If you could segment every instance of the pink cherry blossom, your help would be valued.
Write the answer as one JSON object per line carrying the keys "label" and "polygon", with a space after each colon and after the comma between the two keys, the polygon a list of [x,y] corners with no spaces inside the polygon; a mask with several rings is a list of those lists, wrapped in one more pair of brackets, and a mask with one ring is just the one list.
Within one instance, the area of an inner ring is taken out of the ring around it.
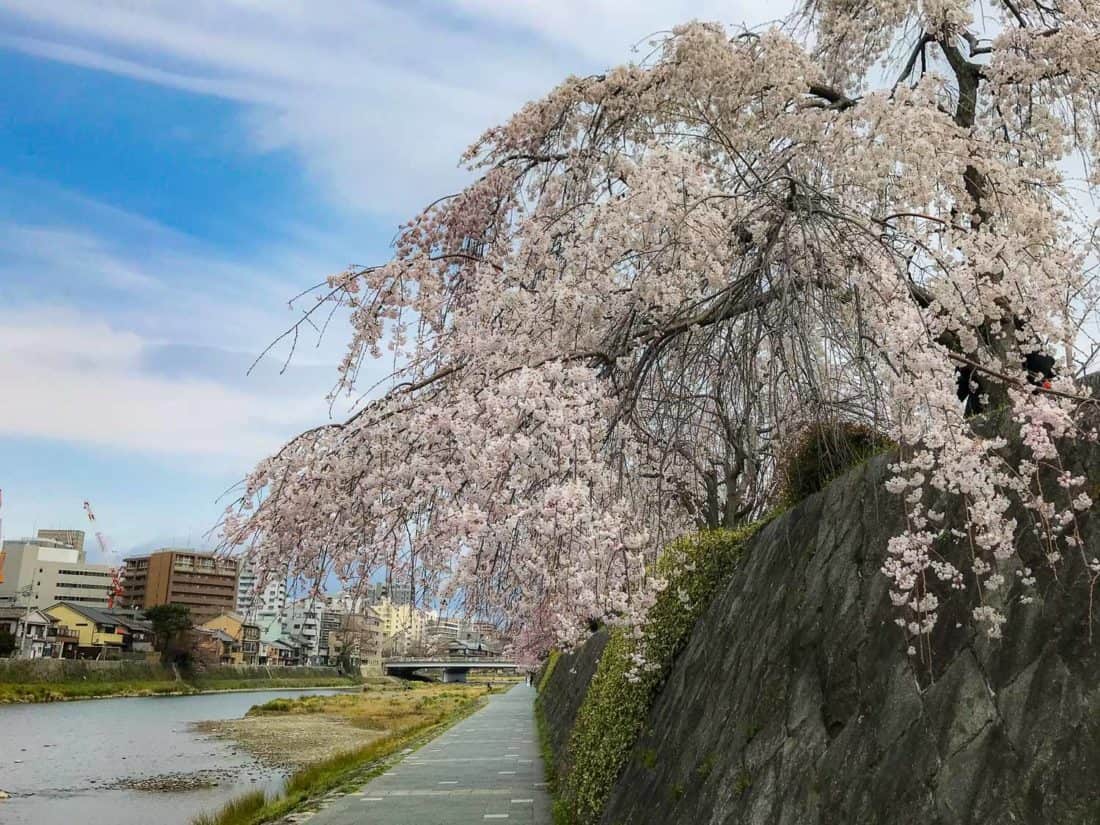
{"label": "pink cherry blossom", "polygon": [[[225,523],[226,538],[261,566],[317,581],[332,571],[349,580],[386,568],[416,584],[418,595],[502,620],[526,652],[583,639],[591,619],[639,622],[664,583],[653,577],[653,561],[667,540],[698,527],[739,524],[762,515],[772,502],[777,451],[809,421],[861,421],[887,432],[902,445],[887,489],[899,495],[909,526],[881,549],[902,628],[920,638],[934,626],[943,599],[975,582],[974,618],[994,637],[1003,631],[1002,601],[1013,577],[1020,531],[1040,528],[1049,564],[1078,542],[1074,513],[1092,505],[1083,491],[1070,504],[1060,492],[1073,486],[1059,452],[1074,437],[1082,394],[1070,376],[1085,366],[1095,298],[1093,226],[1075,199],[1100,184],[1093,161],[1100,147],[1100,18],[1091,2],[974,4],[968,0],[814,0],[796,25],[750,33],[697,22],[673,30],[643,62],[570,79],[483,135],[463,156],[477,180],[433,204],[402,227],[390,262],[332,276],[307,315],[346,310],[353,327],[337,390],[355,396],[363,362],[384,357],[399,365],[386,385],[346,421],[305,432],[256,467]],[[973,371],[976,391],[1007,410],[1025,448],[1023,460],[965,416],[956,394],[960,366]],[[1036,388],[1021,365],[1037,347],[1058,358],[1058,377]],[[937,552],[941,534],[969,547],[970,567]],[[1069,157],[1086,160],[1089,180],[1070,180]],[[962,502],[962,517],[945,518],[944,497]],[[1039,481],[1048,469],[1064,480],[1046,490]],[[1020,525],[1011,514],[1019,503],[1035,521]]]}

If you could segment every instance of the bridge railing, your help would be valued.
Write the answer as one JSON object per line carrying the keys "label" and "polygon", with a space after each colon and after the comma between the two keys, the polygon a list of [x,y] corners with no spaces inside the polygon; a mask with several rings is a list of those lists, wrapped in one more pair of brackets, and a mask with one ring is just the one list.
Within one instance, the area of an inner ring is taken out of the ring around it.
{"label": "bridge railing", "polygon": [[394,657],[382,660],[384,665],[429,663],[436,664],[488,664],[506,666],[515,666],[515,662],[511,660],[497,659],[489,657],[467,656],[439,656],[435,657]]}

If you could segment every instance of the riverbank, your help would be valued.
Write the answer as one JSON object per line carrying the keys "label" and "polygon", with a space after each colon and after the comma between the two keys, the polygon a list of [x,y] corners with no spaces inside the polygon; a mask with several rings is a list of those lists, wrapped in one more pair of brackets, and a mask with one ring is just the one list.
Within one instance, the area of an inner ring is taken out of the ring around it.
{"label": "riverbank", "polygon": [[158,696],[183,696],[225,693],[245,693],[284,689],[337,688],[357,688],[362,683],[352,678],[342,677],[337,679],[274,679],[243,682],[237,687],[199,687],[185,681],[171,682],[141,682],[53,685],[0,685],[0,704],[44,703],[96,699],[127,698]]}
{"label": "riverbank", "polygon": [[259,790],[234,799],[217,812],[194,818],[193,825],[261,825],[317,808],[359,786],[388,767],[399,754],[415,749],[481,707],[489,693],[483,685],[405,683],[375,686],[363,693],[276,701],[252,708],[244,719],[202,723],[195,727],[218,737],[229,739],[263,761],[299,768],[287,780],[284,791],[272,800]]}
{"label": "riverbank", "polygon": [[42,660],[0,660],[0,704],[46,702],[151,696],[179,696],[236,691],[259,691],[277,689],[357,687],[361,680],[341,675],[333,668],[276,668],[224,666],[191,673],[180,673],[171,668],[148,663]]}

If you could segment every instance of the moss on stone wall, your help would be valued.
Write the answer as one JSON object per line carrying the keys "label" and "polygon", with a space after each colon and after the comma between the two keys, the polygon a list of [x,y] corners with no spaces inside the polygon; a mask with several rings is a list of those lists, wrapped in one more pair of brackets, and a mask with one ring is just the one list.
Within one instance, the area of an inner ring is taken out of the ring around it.
{"label": "moss on stone wall", "polygon": [[701,532],[675,542],[664,551],[658,563],[657,574],[668,582],[641,629],[614,628],[580,708],[568,747],[568,763],[557,778],[556,821],[584,825],[597,822],[612,787],[620,773],[646,719],[655,696],[698,619],[721,584],[732,574],[746,541],[760,525],[740,529]]}
{"label": "moss on stone wall", "polygon": [[545,664],[541,670],[537,685],[537,690],[541,693],[551,678],[561,655],[560,651],[555,649],[551,651]]}

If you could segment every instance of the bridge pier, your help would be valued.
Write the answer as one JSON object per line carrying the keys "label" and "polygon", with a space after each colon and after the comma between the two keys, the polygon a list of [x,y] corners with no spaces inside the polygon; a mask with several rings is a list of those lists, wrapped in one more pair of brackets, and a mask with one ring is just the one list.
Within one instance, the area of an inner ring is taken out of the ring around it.
{"label": "bridge pier", "polygon": [[442,682],[445,683],[467,683],[468,669],[462,668],[444,668]]}

